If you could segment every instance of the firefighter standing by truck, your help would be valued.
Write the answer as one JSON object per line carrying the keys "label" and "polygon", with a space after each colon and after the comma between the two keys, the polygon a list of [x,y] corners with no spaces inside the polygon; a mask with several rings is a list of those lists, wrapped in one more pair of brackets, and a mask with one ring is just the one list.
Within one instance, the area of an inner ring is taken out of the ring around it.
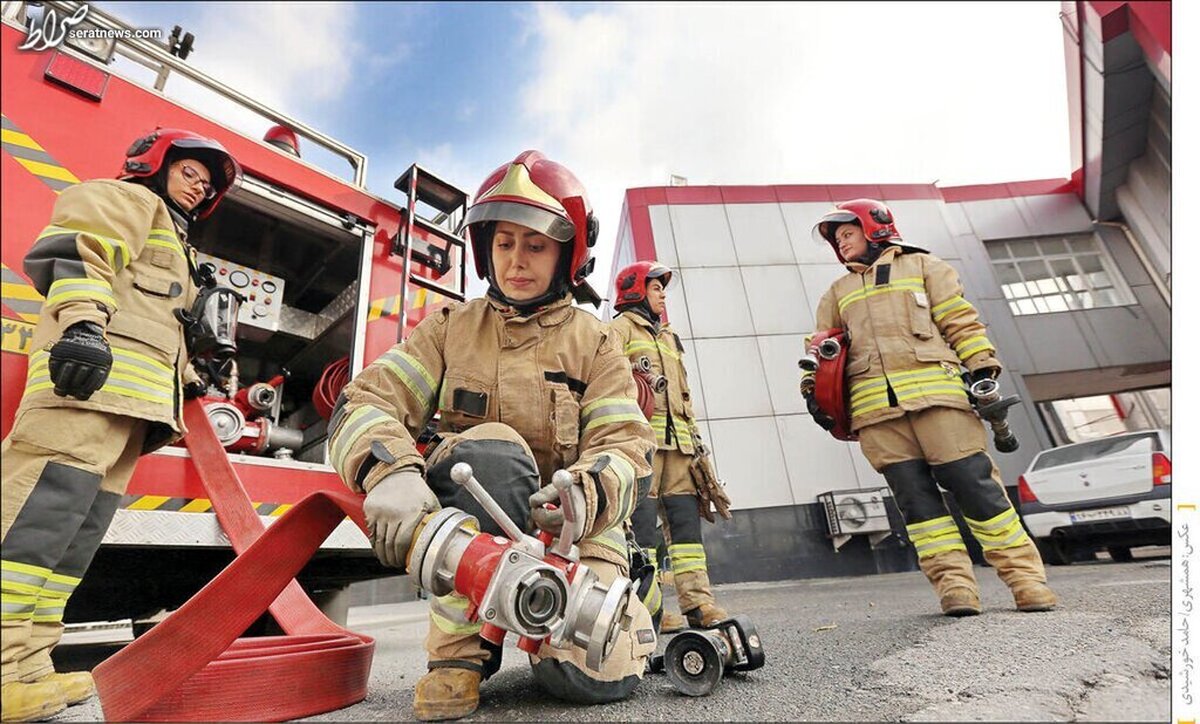
{"label": "firefighter standing by truck", "polygon": [[672,278],[672,270],[659,262],[642,261],[621,269],[614,281],[614,309],[620,313],[609,325],[635,370],[649,362],[648,377],[655,380],[654,411],[650,421],[657,440],[652,487],[633,514],[633,528],[638,545],[652,551],[655,546],[655,521],[660,515],[682,618],[663,610],[661,593],[657,590],[649,591],[645,600],[652,614],[661,614],[661,632],[675,632],[687,625],[705,628],[729,617],[716,603],[711,591],[701,531],[701,515],[713,522],[712,506],[728,519],[728,500],[712,476],[703,475],[702,444],[694,418],[680,339],[662,318],[666,308],[666,288]]}
{"label": "firefighter standing by truck", "polygon": [[[487,296],[425,318],[405,342],[392,347],[344,388],[331,421],[330,458],[350,488],[367,493],[364,508],[375,552],[384,564],[402,568],[418,523],[439,505],[458,507],[478,517],[485,532],[501,532],[468,493],[452,482],[449,473],[455,462],[469,462],[481,484],[517,524],[559,533],[564,522],[550,478],[561,467],[576,477],[570,493],[577,510],[586,511],[579,558],[607,584],[630,571],[625,526],[635,504],[640,481],[650,476],[654,437],[638,406],[629,367],[611,335],[595,317],[571,306],[571,297],[597,304],[599,300],[584,278],[594,265],[589,255],[599,229],[582,186],[568,169],[534,151],[527,151],[486,178],[466,216],[478,276],[490,282]],[[415,685],[414,714],[421,720],[458,719],[478,708],[480,682],[499,669],[502,650],[480,637],[482,621],[467,621],[467,598],[452,594],[432,599],[427,647],[429,672]],[[640,602],[630,601],[631,626],[621,634],[601,672],[591,672],[584,666],[582,649],[561,650],[545,646],[530,656],[535,680],[550,693],[575,702],[602,703],[626,698],[641,678],[656,641],[650,616]],[[417,452],[414,439],[435,412],[440,412],[439,434],[429,446],[427,459]]]}
{"label": "firefighter standing by truck", "polygon": [[184,332],[175,310],[188,308],[197,296],[198,273],[187,240],[188,223],[210,214],[241,173],[236,161],[218,143],[184,130],[160,129],[133,142],[118,180],[98,179],[68,187],[58,196],[49,223],[24,259],[24,271],[45,299],[32,340],[25,390],[10,434],[3,442],[2,665],[4,722],[43,718],[90,696],[94,689],[90,673],[54,673],[50,652],[61,638],[63,609],[100,545],[139,456],[179,438],[185,432],[180,414],[185,386],[195,395],[198,379],[189,364]]}
{"label": "firefighter standing by truck", "polygon": [[[973,306],[967,301],[955,270],[947,262],[902,240],[890,211],[882,202],[860,199],[839,204],[814,225],[813,240],[830,245],[847,271],[821,298],[816,315],[816,330],[845,329],[850,339],[845,372],[851,431],[857,434],[865,457],[887,481],[904,516],[908,535],[917,552],[919,565],[935,589],[945,616],[975,615],[980,612],[979,592],[969,555],[937,485],[952,493],[985,557],[1009,587],[1020,611],[1045,611],[1054,608],[1058,599],[1048,586],[1040,554],[1024,530],[1004,490],[998,470],[988,454],[985,428],[974,412],[959,370],[965,366],[973,380],[999,377],[1001,365]],[[814,376],[806,374],[800,386],[815,421],[829,431],[835,420],[815,403]]]}

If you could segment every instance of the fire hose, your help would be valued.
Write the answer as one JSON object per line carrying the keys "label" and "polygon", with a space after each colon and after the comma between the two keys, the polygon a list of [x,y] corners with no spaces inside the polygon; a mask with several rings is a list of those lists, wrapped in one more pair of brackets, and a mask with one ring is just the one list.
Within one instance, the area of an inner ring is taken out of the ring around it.
{"label": "fire hose", "polygon": [[[345,630],[324,616],[294,579],[326,538],[347,515],[365,531],[361,496],[345,491],[316,491],[265,530],[198,400],[185,402],[186,444],[221,525],[238,556],[224,571],[161,623],[95,668],[93,673],[105,718],[114,721],[281,721],[330,711],[360,702],[366,695],[374,646],[373,638]],[[267,609],[288,635],[256,638],[238,638]]]}
{"label": "fire hose", "polygon": [[325,420],[329,420],[338,395],[349,380],[349,357],[344,357],[326,366],[323,371],[313,392],[312,401],[319,415]]}

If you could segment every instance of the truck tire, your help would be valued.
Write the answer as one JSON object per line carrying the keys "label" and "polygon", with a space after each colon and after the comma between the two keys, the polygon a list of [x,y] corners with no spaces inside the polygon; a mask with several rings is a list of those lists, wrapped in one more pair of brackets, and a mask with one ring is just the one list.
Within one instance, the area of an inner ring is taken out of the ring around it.
{"label": "truck tire", "polygon": [[1106,549],[1114,563],[1127,563],[1133,561],[1133,555],[1130,546],[1110,546]]}
{"label": "truck tire", "polygon": [[1042,558],[1045,563],[1055,566],[1071,565],[1073,552],[1071,546],[1060,540],[1052,538],[1039,538],[1036,543]]}

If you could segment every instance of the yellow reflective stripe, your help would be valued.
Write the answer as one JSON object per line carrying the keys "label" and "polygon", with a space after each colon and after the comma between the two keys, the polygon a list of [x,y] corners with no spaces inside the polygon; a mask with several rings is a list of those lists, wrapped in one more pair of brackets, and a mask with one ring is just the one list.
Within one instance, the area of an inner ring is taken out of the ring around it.
{"label": "yellow reflective stripe", "polygon": [[651,577],[650,586],[645,595],[643,596],[642,601],[652,616],[660,611],[662,604],[662,593],[657,581],[656,577]]}
{"label": "yellow reflective stripe", "polygon": [[[123,240],[83,229],[51,225],[44,228],[36,241],[41,241],[46,238],[57,236],[76,236],[80,234],[85,234],[98,241],[105,252],[110,266],[115,272],[129,265],[130,255],[127,245]],[[117,258],[119,252],[120,259]]]}
{"label": "yellow reflective stripe", "polygon": [[951,313],[960,309],[973,309],[972,305],[960,295],[957,295],[940,304],[934,306],[931,310],[932,317],[934,322],[939,322]]}
{"label": "yellow reflective stripe", "polygon": [[422,407],[422,413],[427,414],[435,402],[438,383],[420,362],[417,358],[397,349],[392,349],[380,356],[373,364],[381,364],[394,374],[410,391]]}
{"label": "yellow reflective stripe", "polygon": [[985,350],[989,350],[996,351],[991,342],[984,336],[980,335],[966,339],[955,345],[955,351],[961,360],[965,361],[975,354]]}
{"label": "yellow reflective stripe", "polygon": [[436,625],[438,629],[444,633],[452,635],[470,635],[480,633],[483,623],[479,621],[472,623],[459,624],[446,619],[437,613],[431,610],[430,613],[430,619]]}
{"label": "yellow reflective stripe", "polygon": [[153,228],[149,232],[150,237],[164,239],[162,240],[173,241],[176,243],[180,243],[176,233],[173,229]]}
{"label": "yellow reflective stripe", "polygon": [[587,539],[588,542],[599,544],[614,551],[623,556],[628,555],[628,549],[624,534],[623,529],[619,527],[613,527],[605,530],[597,535]]}
{"label": "yellow reflective stripe", "polygon": [[330,458],[336,469],[341,469],[345,461],[345,457],[363,435],[370,429],[393,419],[384,412],[370,405],[365,405],[354,410],[336,432],[330,448]]}
{"label": "yellow reflective stripe", "polygon": [[103,280],[87,278],[68,278],[57,280],[50,285],[45,304],[52,305],[73,299],[81,299],[103,302],[114,310],[117,306],[109,283]]}
{"label": "yellow reflective stripe", "polygon": [[68,594],[76,588],[81,582],[81,578],[63,574],[53,573],[48,578],[45,587],[48,591],[53,591],[61,593]]}
{"label": "yellow reflective stripe", "polygon": [[157,392],[162,395],[173,396],[174,388],[173,383],[167,383],[157,380],[148,380],[143,376],[125,371],[115,363],[110,373],[107,380],[118,380],[128,382],[133,386],[150,394]]}
{"label": "yellow reflective stripe", "polygon": [[993,517],[982,521],[977,521],[964,516],[965,519],[972,528],[987,531],[997,531],[1005,528],[1018,519],[1015,509],[1010,507]]}
{"label": "yellow reflective stripe", "polygon": [[706,555],[702,544],[675,544],[668,546],[668,551],[672,564],[672,571],[676,574],[702,570],[706,570]]}
{"label": "yellow reflective stripe", "polygon": [[175,370],[166,364],[152,358],[144,354],[118,346],[114,346],[112,350],[115,358],[127,358],[131,363],[141,363],[157,370],[174,380]]}
{"label": "yellow reflective stripe", "polygon": [[953,550],[958,550],[967,551],[966,547],[960,537],[955,540],[935,545],[930,545],[923,547],[918,547],[917,552],[918,559],[926,558],[942,552]]}
{"label": "yellow reflective stripe", "polygon": [[444,633],[455,635],[466,635],[478,633],[482,628],[482,621],[471,622],[467,620],[466,613],[469,603],[466,597],[453,593],[431,599],[429,612],[432,622]]}
{"label": "yellow reflective stripe", "polygon": [[663,355],[676,361],[680,360],[680,356],[671,348],[660,341],[656,339],[656,347]]}
{"label": "yellow reflective stripe", "polygon": [[151,402],[169,404],[174,403],[174,390],[166,391],[146,386],[139,381],[132,381],[125,379],[126,375],[111,373],[99,391]]}
{"label": "yellow reflective stripe", "polygon": [[34,612],[36,605],[36,594],[12,593],[5,591],[0,593],[0,620],[28,620]]}
{"label": "yellow reflective stripe", "polygon": [[167,241],[154,237],[148,237],[145,243],[149,246],[154,246],[168,249],[177,254],[186,261],[186,256],[181,246],[178,242]]}
{"label": "yellow reflective stripe", "polygon": [[846,307],[853,303],[879,294],[897,292],[917,291],[921,292],[925,291],[924,281],[922,277],[913,277],[891,280],[888,284],[876,285],[867,285],[844,296],[838,300],[839,311],[844,311]]}
{"label": "yellow reflective stripe", "polygon": [[[618,509],[619,513],[616,520],[621,521],[627,520],[633,511],[636,487],[635,468],[629,461],[617,453],[609,453],[609,466],[612,470],[619,484],[618,498],[620,505]],[[624,539],[622,536],[621,543],[622,550],[624,547]]]}
{"label": "yellow reflective stripe", "polygon": [[30,564],[7,560],[0,559],[0,576],[10,572],[23,574],[37,578],[43,581],[53,574],[51,569]]}
{"label": "yellow reflective stripe", "polygon": [[657,346],[655,342],[651,342],[636,340],[625,343],[624,350],[624,354],[627,356],[634,352],[652,352],[656,350]]}
{"label": "yellow reflective stripe", "polygon": [[918,533],[925,531],[942,528],[947,525],[954,526],[955,524],[951,516],[943,516],[928,520],[906,525],[906,530],[911,534]]}
{"label": "yellow reflective stripe", "polygon": [[600,398],[591,402],[581,410],[580,416],[584,432],[602,425],[628,421],[645,422],[645,418],[636,402],[627,398]]}
{"label": "yellow reflective stripe", "polygon": [[994,517],[982,522],[966,518],[968,525],[974,536],[985,550],[991,550],[1012,547],[1024,544],[1028,539],[1015,510],[1011,508]]}
{"label": "yellow reflective stripe", "polygon": [[949,375],[945,368],[939,365],[934,365],[872,378],[855,383],[851,387],[852,398],[859,392],[864,392],[871,388],[885,387],[889,379],[895,384],[909,380],[939,377]]}

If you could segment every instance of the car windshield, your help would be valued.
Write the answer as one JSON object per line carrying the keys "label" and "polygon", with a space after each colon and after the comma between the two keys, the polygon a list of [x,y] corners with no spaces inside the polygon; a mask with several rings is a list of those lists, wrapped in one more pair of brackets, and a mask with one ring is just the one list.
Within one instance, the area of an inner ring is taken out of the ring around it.
{"label": "car windshield", "polygon": [[1064,446],[1044,452],[1037,460],[1032,469],[1036,470],[1118,455],[1149,453],[1163,450],[1157,433],[1150,432],[1140,435],[1126,435]]}

